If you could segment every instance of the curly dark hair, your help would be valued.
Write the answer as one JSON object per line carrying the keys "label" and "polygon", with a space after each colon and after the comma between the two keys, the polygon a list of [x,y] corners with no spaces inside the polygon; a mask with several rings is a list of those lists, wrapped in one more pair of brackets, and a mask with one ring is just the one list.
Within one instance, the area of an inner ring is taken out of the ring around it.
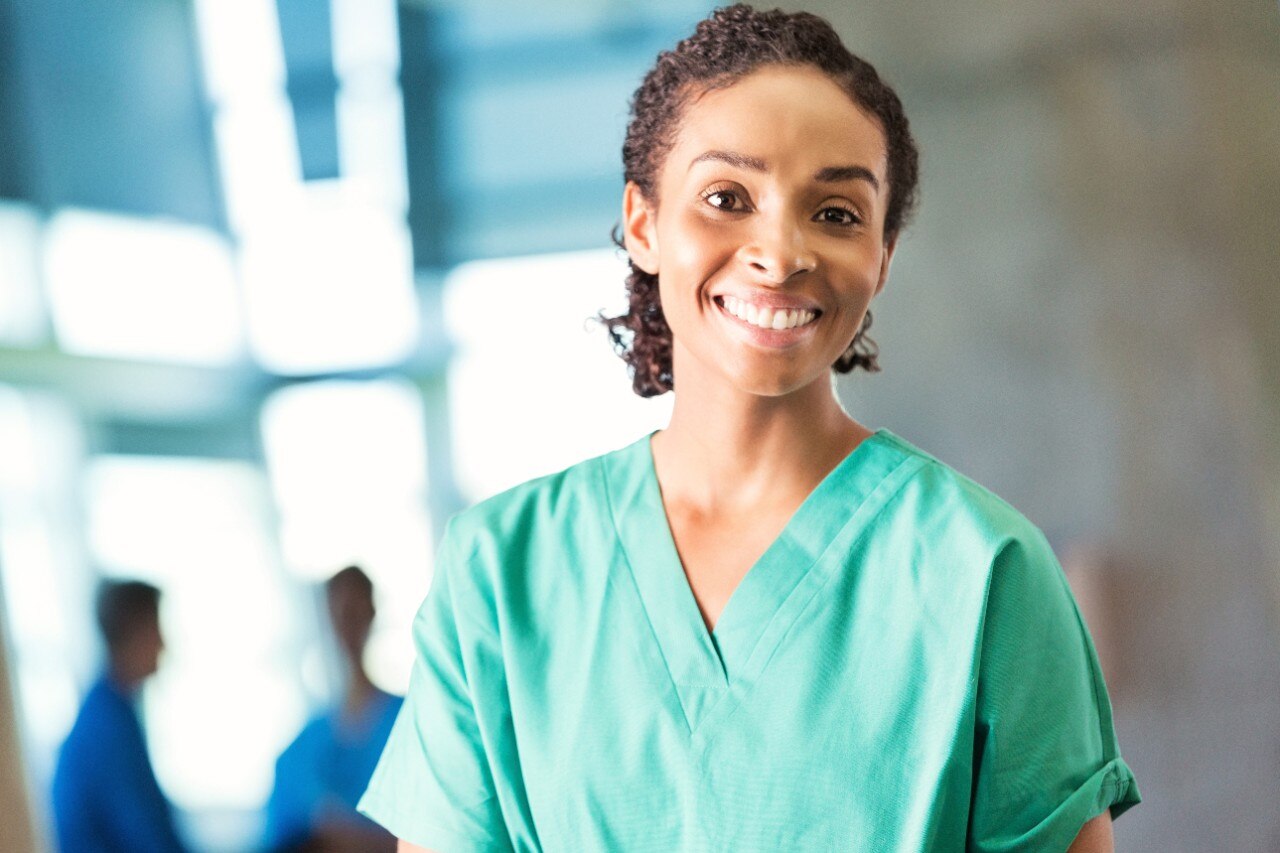
{"label": "curly dark hair", "polygon": [[[878,119],[887,140],[889,197],[884,227],[885,240],[895,237],[908,221],[917,201],[918,153],[900,99],[870,64],[849,52],[827,20],[812,14],[756,10],[742,3],[717,9],[672,50],[662,52],[631,100],[631,116],[623,146],[624,181],[634,182],[647,200],[657,201],[657,183],[661,165],[674,144],[684,107],[695,97],[710,90],[728,86],[766,65],[811,66],[822,71],[848,94],[855,103]],[[654,397],[673,389],[672,334],[661,307],[657,275],[640,270],[628,257],[629,271],[626,282],[628,312],[615,317],[600,315],[617,353],[629,366],[636,395]],[[831,367],[841,374],[860,367],[870,372],[879,372],[878,347],[866,334],[872,320],[869,309],[851,345]],[[619,227],[614,227],[613,241],[624,250]]]}

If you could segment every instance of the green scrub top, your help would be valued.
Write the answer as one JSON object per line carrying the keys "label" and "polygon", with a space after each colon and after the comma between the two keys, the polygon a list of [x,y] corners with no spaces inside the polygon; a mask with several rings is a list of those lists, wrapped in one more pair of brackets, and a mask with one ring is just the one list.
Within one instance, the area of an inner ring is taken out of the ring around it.
{"label": "green scrub top", "polygon": [[883,428],[863,442],[823,480],[733,592],[713,632],[708,632],[683,572],[664,512],[648,438],[489,499],[451,519],[429,593],[413,625],[417,655],[408,696],[360,808],[398,837],[435,851],[909,851],[1065,851],[1084,823],[1109,807],[1113,818],[1141,800],[1135,779],[1119,754],[1108,697],[1092,643],[1061,570],[1043,534],[1006,502]]}

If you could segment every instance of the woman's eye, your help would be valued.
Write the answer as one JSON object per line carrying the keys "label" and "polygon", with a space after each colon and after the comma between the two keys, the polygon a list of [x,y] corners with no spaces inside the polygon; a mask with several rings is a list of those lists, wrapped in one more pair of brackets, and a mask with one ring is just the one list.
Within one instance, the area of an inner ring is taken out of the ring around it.
{"label": "woman's eye", "polygon": [[717,190],[703,195],[706,202],[715,208],[725,211],[735,211],[741,209],[741,202],[738,196],[735,192],[728,190]]}
{"label": "woman's eye", "polygon": [[855,225],[860,221],[858,216],[853,212],[847,209],[840,207],[827,207],[820,211],[817,218],[824,224],[845,225]]}

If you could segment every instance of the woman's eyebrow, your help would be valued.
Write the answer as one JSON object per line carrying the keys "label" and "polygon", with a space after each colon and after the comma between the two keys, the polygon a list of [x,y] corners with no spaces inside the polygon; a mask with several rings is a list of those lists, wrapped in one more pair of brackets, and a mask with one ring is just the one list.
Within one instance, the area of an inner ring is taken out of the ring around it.
{"label": "woman's eyebrow", "polygon": [[[853,180],[862,180],[868,182],[877,192],[880,187],[879,180],[871,170],[862,166],[852,166],[824,167],[814,174],[814,181],[821,183],[838,183]],[[762,159],[736,152],[719,150],[709,150],[692,159],[689,169],[698,163],[710,161],[721,162],[739,168],[760,172],[769,172],[768,164]]]}
{"label": "woman's eyebrow", "polygon": [[722,162],[735,167],[761,172],[767,172],[768,168],[765,160],[736,152],[716,150],[708,150],[692,160],[689,166],[689,170],[699,162],[713,161]]}
{"label": "woman's eyebrow", "polygon": [[823,183],[835,183],[853,180],[863,180],[869,183],[878,192],[880,185],[878,179],[872,171],[863,166],[842,166],[840,167],[827,167],[820,170],[814,176],[815,181]]}

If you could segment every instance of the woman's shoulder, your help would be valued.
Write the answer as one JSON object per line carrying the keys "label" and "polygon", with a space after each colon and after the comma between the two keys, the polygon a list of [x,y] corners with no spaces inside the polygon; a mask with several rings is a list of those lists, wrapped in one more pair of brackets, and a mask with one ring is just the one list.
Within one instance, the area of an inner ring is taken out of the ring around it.
{"label": "woman's shoulder", "polygon": [[647,441],[647,435],[627,446],[584,459],[560,470],[523,482],[484,499],[457,513],[450,519],[448,536],[458,543],[474,544],[479,540],[509,540],[531,534],[535,529],[551,531],[562,530],[604,517],[608,510],[604,484],[604,467],[614,461],[636,453],[642,441]]}
{"label": "woman's shoulder", "polygon": [[878,527],[886,533],[877,541],[893,555],[910,553],[918,590],[933,590],[940,608],[955,613],[957,601],[967,600],[982,607],[972,613],[986,612],[993,585],[1008,589],[1013,583],[1032,612],[1051,603],[1060,608],[1064,601],[1065,580],[1058,559],[1042,530],[1016,507],[989,488],[905,440],[891,434],[887,437],[894,450],[916,466],[885,510]]}
{"label": "woman's shoulder", "polygon": [[1012,540],[1041,543],[1045,538],[1040,528],[1009,502],[992,490],[905,439],[883,428],[876,434],[894,451],[915,462],[915,471],[902,487],[895,503],[899,510],[917,515],[922,528],[951,535],[976,537],[998,548]]}

